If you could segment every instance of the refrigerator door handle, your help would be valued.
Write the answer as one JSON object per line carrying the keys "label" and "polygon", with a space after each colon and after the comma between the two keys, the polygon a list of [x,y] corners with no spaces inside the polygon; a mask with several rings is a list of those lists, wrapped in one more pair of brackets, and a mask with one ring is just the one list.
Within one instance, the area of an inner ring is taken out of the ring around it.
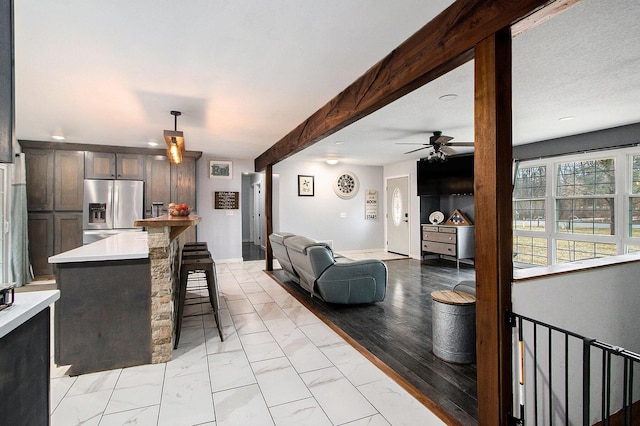
{"label": "refrigerator door handle", "polygon": [[117,227],[116,226],[116,222],[120,208],[119,203],[120,205],[120,186],[114,183],[113,194],[114,199],[113,204],[114,209],[113,210],[113,228]]}

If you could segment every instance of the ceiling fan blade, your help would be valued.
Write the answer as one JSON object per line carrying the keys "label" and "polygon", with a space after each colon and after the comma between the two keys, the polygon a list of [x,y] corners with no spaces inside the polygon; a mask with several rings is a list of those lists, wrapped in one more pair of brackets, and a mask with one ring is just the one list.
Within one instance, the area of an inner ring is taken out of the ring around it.
{"label": "ceiling fan blade", "polygon": [[430,147],[430,145],[428,145],[417,149],[406,152],[403,154],[408,154],[422,150]]}
{"label": "ceiling fan blade", "polygon": [[428,146],[431,144],[427,143],[405,143],[397,142],[394,144],[399,145],[421,145]]}
{"label": "ceiling fan blade", "polygon": [[440,147],[440,151],[447,155],[452,155],[456,154],[456,151],[448,146],[449,145],[444,145]]}
{"label": "ceiling fan blade", "polygon": [[430,142],[435,143],[443,145],[446,144],[453,139],[453,137],[442,135],[438,135],[440,136],[436,136],[433,141]]}
{"label": "ceiling fan blade", "polygon": [[475,146],[474,145],[474,142],[451,142],[445,145],[452,146],[471,147]]}

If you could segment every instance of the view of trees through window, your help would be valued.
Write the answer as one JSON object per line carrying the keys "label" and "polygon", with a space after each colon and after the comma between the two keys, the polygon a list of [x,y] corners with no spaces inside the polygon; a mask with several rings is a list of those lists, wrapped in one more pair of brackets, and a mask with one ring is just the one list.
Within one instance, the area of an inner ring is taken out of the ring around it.
{"label": "view of trees through window", "polygon": [[[539,160],[537,164],[520,166],[515,176],[513,198],[514,262],[541,265],[604,257],[624,253],[640,251],[640,154],[627,154],[628,150],[623,153],[614,151],[610,154],[599,154],[576,156],[576,160],[547,159]],[[616,223],[617,208],[622,208],[624,214],[617,217],[623,223]]]}

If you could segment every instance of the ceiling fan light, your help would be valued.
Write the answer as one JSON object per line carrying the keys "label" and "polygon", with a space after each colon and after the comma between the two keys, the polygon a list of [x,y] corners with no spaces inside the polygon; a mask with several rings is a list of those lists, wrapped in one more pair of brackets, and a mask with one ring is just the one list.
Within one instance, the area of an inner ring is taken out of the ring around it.
{"label": "ceiling fan light", "polygon": [[439,97],[439,100],[444,101],[452,101],[456,99],[457,99],[458,95],[456,94],[446,94]]}

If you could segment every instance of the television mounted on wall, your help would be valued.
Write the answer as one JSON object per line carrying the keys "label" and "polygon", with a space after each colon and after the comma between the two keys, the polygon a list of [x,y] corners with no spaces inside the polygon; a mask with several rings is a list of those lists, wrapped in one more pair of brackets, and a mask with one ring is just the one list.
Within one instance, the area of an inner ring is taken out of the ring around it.
{"label": "television mounted on wall", "polygon": [[430,162],[425,159],[417,161],[417,186],[418,196],[451,195],[473,194],[474,178],[474,155],[448,156],[446,161],[436,161]]}

